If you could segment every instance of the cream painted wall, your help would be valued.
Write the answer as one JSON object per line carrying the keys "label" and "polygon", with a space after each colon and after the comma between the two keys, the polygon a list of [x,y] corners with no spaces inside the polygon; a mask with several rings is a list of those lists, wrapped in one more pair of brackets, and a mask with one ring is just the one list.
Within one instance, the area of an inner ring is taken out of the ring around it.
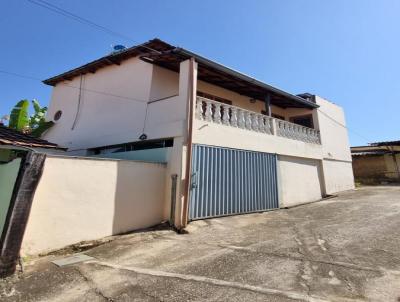
{"label": "cream painted wall", "polygon": [[324,159],[323,162],[323,167],[325,183],[325,188],[326,194],[334,194],[342,191],[354,189],[355,188],[354,181],[353,171],[351,162],[338,161],[334,160],[328,160]]}
{"label": "cream painted wall", "polygon": [[294,157],[282,156],[278,156],[278,167],[280,207],[288,207],[321,199],[323,195],[321,183],[322,179],[321,170],[321,161],[317,160]]}
{"label": "cream painted wall", "polygon": [[[63,113],[61,119],[45,135],[45,139],[69,148],[70,151],[115,144],[137,141],[140,135],[144,132],[148,135],[148,139],[178,136],[182,135],[182,122],[186,117],[185,106],[181,104],[182,99],[173,96],[178,95],[179,83],[179,74],[153,65],[136,58],[124,61],[121,65],[114,65],[103,68],[92,74],[83,75],[79,109],[78,111],[80,76],[70,81],[57,84],[54,88],[47,118],[51,121],[55,113],[61,109]],[[157,102],[147,103],[165,97],[171,98]]]}
{"label": "cream painted wall", "polygon": [[137,229],[148,227],[159,223],[168,218],[164,212],[165,176],[166,166],[162,164],[117,160],[107,160],[88,158],[56,157],[48,155],[45,162],[44,170],[33,200],[30,216],[23,240],[22,251],[24,255],[42,253],[61,248],[65,246],[87,240],[92,240]]}
{"label": "cream painted wall", "polygon": [[308,158],[322,159],[322,146],[318,144],[313,144],[277,136],[224,125],[195,119],[194,124],[193,141],[194,143],[218,146],[240,149],[280,154],[284,155]]}
{"label": "cream painted wall", "polygon": [[351,161],[351,155],[349,142],[344,113],[343,109],[339,106],[324,99],[316,95],[316,103],[320,106],[317,111],[317,121],[321,136],[321,142],[323,146],[323,150],[324,158],[345,161]]}
{"label": "cream painted wall", "polygon": [[352,161],[349,142],[344,113],[343,109],[339,106],[324,99],[316,95],[316,103],[320,106],[316,112],[316,119],[320,132],[323,151],[323,170],[325,182],[325,190],[327,194],[333,194],[345,190],[354,189],[354,179],[352,167]]}

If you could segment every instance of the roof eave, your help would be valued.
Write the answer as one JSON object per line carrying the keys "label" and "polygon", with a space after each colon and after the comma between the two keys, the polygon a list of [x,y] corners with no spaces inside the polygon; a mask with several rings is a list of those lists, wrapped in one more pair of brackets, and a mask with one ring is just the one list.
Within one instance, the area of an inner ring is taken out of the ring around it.
{"label": "roof eave", "polygon": [[194,57],[196,61],[214,68],[218,70],[239,78],[242,80],[255,84],[265,89],[288,98],[289,99],[302,104],[303,105],[308,106],[312,108],[317,108],[320,106],[315,103],[306,100],[298,96],[294,95],[282,90],[267,84],[249,76],[218,63],[210,60],[204,57],[192,52],[182,48],[177,48],[173,51],[176,53],[185,55],[190,57]]}

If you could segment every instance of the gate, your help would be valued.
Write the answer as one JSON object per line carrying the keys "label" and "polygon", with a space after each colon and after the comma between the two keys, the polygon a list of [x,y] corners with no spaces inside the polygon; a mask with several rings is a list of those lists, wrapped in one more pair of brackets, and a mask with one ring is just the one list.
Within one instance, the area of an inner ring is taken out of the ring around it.
{"label": "gate", "polygon": [[201,145],[193,145],[191,188],[189,215],[190,220],[229,215],[262,211],[278,208],[277,159],[276,154],[257,152]]}

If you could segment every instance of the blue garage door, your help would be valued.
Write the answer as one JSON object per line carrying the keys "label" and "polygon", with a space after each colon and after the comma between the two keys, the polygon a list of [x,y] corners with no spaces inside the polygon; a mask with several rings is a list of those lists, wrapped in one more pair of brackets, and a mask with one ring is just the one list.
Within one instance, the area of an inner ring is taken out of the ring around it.
{"label": "blue garage door", "polygon": [[277,159],[276,154],[249,151],[209,146],[201,145],[193,145],[192,168],[192,177],[189,214],[189,219],[193,220],[205,218],[263,211],[278,208]]}

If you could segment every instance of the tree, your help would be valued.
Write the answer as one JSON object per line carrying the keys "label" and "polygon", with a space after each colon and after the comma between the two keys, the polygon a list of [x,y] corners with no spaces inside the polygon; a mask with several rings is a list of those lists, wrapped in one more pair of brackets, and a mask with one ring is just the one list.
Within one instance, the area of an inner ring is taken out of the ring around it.
{"label": "tree", "polygon": [[11,112],[8,127],[22,132],[26,134],[31,134],[32,136],[39,137],[55,123],[51,122],[45,121],[45,116],[47,111],[47,107],[41,107],[37,100],[32,101],[34,112],[33,116],[29,116],[29,106],[30,104],[28,100],[25,99],[18,102]]}

